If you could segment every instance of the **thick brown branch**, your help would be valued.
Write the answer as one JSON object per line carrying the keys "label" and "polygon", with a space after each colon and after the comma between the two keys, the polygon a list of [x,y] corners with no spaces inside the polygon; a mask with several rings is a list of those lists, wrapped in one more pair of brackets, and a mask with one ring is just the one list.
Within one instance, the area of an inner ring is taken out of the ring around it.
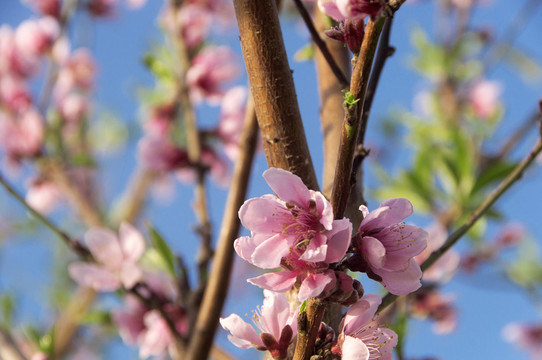
{"label": "thick brown branch", "polygon": [[240,223],[237,213],[245,199],[257,142],[258,127],[252,98],[250,98],[247,107],[243,131],[239,143],[241,147],[238,158],[234,167],[231,185],[226,204],[214,260],[208,282],[192,335],[186,358],[191,360],[200,359],[206,359],[211,348],[219,317],[226,298],[231,274],[234,253],[233,242],[238,235]]}
{"label": "thick brown branch", "polygon": [[318,185],[307,143],[299,109],[292,75],[288,62],[279,21],[277,7],[274,0],[235,0],[234,5],[240,33],[241,45],[255,104],[255,108],[261,133],[267,160],[269,166],[285,169],[301,177],[304,182],[310,189],[318,190]]}

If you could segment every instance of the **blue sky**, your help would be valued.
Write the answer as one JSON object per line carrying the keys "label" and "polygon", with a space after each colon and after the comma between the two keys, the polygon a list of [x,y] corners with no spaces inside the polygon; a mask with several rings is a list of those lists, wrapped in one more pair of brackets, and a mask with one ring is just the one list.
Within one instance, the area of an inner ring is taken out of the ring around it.
{"label": "blue sky", "polygon": [[[446,336],[433,335],[429,324],[413,321],[406,347],[408,356],[434,355],[446,359],[527,359],[528,355],[501,341],[501,328],[509,322],[519,320],[540,320],[540,315],[524,297],[514,292],[512,287],[491,274],[483,274],[470,278],[461,275],[444,288],[444,293],[456,293],[459,309],[459,327],[453,334]],[[140,11],[119,10],[115,19],[94,22],[84,16],[76,17],[74,39],[78,45],[89,47],[98,59],[99,69],[95,95],[96,111],[109,111],[126,123],[137,123],[139,114],[136,93],[139,86],[152,86],[153,79],[142,65],[141,59],[154,42],[161,42],[155,19],[161,8],[161,1],[149,0],[148,4]],[[385,146],[386,140],[380,131],[379,120],[395,108],[411,109],[414,95],[427,86],[410,68],[409,60],[413,53],[409,37],[412,29],[419,26],[431,33],[440,19],[434,15],[433,1],[424,1],[419,4],[405,5],[397,15],[392,34],[392,43],[398,50],[386,66],[377,95],[367,137]],[[47,233],[40,232],[39,238],[11,241],[3,245],[0,257],[0,291],[12,290],[21,291],[21,306],[17,318],[46,324],[50,317],[41,300],[52,277],[42,270],[52,267],[52,251],[46,245],[57,240]],[[284,23],[284,36],[294,75],[298,97],[317,174],[322,172],[321,136],[315,90],[316,84],[313,64],[294,62],[293,54],[308,42],[308,35],[301,24],[288,18]],[[176,199],[169,205],[153,203],[144,216],[162,231],[174,249],[183,254],[189,264],[196,248],[196,236],[187,230],[195,221],[190,205],[193,197],[192,190],[185,185],[176,185]],[[512,219],[525,223],[532,237],[540,243],[542,236],[542,224],[539,220],[542,202],[541,173],[539,166],[527,174],[497,205]],[[500,65],[490,77],[505,83],[506,126],[499,128],[495,136],[495,146],[531,112],[542,93],[542,82],[524,83],[510,67]],[[106,200],[123,189],[136,165],[133,142],[100,164],[105,174],[101,181]],[[499,36],[518,9],[517,1],[494,1],[494,5],[480,7],[474,16],[474,22],[491,25]],[[228,299],[224,313],[248,313],[261,303],[261,291],[247,284],[242,290],[243,282],[235,279],[236,293]],[[539,45],[542,13],[539,9],[515,43],[538,59],[542,59],[542,49]],[[15,0],[4,0],[0,6],[0,23],[15,26],[31,15],[30,11]],[[226,190],[210,184],[211,215],[216,230],[219,226]],[[260,176],[267,166],[261,154],[255,164],[249,198],[270,192]],[[106,359],[137,358],[134,350],[127,350],[118,343],[107,348]],[[241,359],[252,359],[257,355],[250,351],[240,351],[226,341],[224,332],[219,332],[219,342]],[[241,56],[237,36],[235,32],[226,36],[215,36],[214,40],[227,42]],[[0,190],[0,210],[15,208],[22,214],[22,210]],[[537,137],[534,133],[513,155],[518,159],[528,152]],[[217,109],[198,109],[198,116],[204,123],[217,117]],[[399,167],[409,159],[400,157],[395,166]],[[375,186],[376,179],[370,178],[368,184]],[[379,204],[373,200],[368,207],[373,208]],[[247,83],[244,75],[238,83]],[[497,231],[490,227],[489,233]]]}

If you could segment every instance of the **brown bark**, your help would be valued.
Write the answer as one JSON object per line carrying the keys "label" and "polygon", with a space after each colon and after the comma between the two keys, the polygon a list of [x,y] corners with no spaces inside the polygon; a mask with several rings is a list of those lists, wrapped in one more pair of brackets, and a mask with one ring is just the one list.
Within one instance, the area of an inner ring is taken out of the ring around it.
{"label": "brown bark", "polygon": [[277,7],[274,0],[235,0],[234,3],[240,34],[241,45],[255,104],[255,108],[267,160],[269,166],[285,169],[299,176],[310,189],[318,190],[318,185],[307,143],[299,109],[292,75],[288,62],[278,17]]}

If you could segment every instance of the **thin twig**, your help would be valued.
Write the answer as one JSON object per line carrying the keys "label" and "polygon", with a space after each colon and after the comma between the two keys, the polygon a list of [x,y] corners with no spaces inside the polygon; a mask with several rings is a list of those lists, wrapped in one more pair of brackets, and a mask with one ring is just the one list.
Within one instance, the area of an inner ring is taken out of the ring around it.
{"label": "thin twig", "polygon": [[191,339],[186,358],[190,360],[199,360],[206,359],[211,348],[219,317],[227,295],[231,275],[234,253],[233,242],[239,234],[240,221],[237,213],[246,196],[257,140],[258,127],[252,98],[250,95],[246,110],[243,130],[239,142],[239,156],[235,164],[230,189],[226,203],[215,256],[211,270],[207,287],[194,326]]}
{"label": "thin twig", "polygon": [[319,34],[314,25],[310,15],[300,0],[293,0],[310,33],[313,41],[320,50],[330,67],[333,73],[341,84],[343,88],[349,88],[349,83],[345,75],[336,62],[329,50],[325,42],[321,38]]}
{"label": "thin twig", "polygon": [[77,241],[72,238],[65,232],[58,227],[28,204],[25,200],[22,195],[17,192],[5,179],[0,172],[0,183],[11,196],[15,199],[22,205],[36,218],[52,232],[62,240],[71,249],[84,259],[89,258],[90,252],[83,246]]}
{"label": "thin twig", "polygon": [[[524,160],[519,163],[511,174],[506,177],[490,196],[474,210],[465,223],[452,233],[448,237],[445,243],[437,250],[430,255],[430,256],[421,266],[422,271],[426,270],[432,265],[447,251],[458,242],[458,240],[468,232],[472,227],[492,206],[512,185],[520,179],[525,171],[528,167],[542,151],[542,132],[541,137],[533,149]],[[397,296],[389,293],[383,299],[382,303],[379,308],[378,313],[383,310],[397,299]]]}
{"label": "thin twig", "polygon": [[156,176],[155,172],[140,167],[131,178],[127,188],[119,201],[118,210],[112,217],[112,224],[118,224],[122,221],[133,223],[141,213],[146,201],[149,187]]}
{"label": "thin twig", "polygon": [[527,0],[509,25],[505,29],[503,33],[504,37],[501,41],[502,46],[498,46],[499,43],[494,44],[493,46],[486,54],[483,61],[486,75],[492,72],[497,64],[502,60],[512,47],[514,43],[519,36],[521,32],[532,17],[536,14],[538,7],[542,5],[541,0]]}

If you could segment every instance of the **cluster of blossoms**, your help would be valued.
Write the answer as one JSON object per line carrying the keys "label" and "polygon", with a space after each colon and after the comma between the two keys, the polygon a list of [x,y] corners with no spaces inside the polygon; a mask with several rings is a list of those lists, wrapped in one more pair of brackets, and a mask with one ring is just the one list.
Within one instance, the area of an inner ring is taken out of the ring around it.
{"label": "cluster of blossoms", "polygon": [[186,144],[178,136],[180,124],[177,120],[180,116],[173,97],[153,105],[147,110],[144,126],[145,134],[139,143],[138,158],[144,167],[160,174],[174,173],[179,180],[191,183],[195,178],[194,167],[205,166],[218,184],[226,185],[228,181],[228,159],[235,162],[238,152],[238,141],[244,117],[247,90],[243,87],[225,88],[225,84],[235,79],[239,73],[237,59],[232,50],[225,46],[212,46],[204,44],[213,24],[225,24],[233,14],[231,5],[221,0],[186,0],[180,8],[168,7],[162,16],[163,22],[170,35],[185,44],[192,65],[186,71],[185,78],[190,100],[193,107],[201,105],[217,106],[221,107],[218,123],[213,129],[200,130],[201,148],[201,164],[194,164],[189,160]]}
{"label": "cluster of blossoms", "polygon": [[[123,223],[120,227],[118,236],[111,230],[99,228],[90,228],[85,235],[85,243],[96,263],[80,262],[71,263],[68,269],[70,276],[80,285],[91,288],[100,292],[110,292],[122,288],[129,290],[137,288],[141,297],[151,299],[154,304],[159,304],[179,334],[186,335],[188,331],[188,322],[185,309],[178,303],[179,293],[169,278],[162,275],[144,271],[138,263],[145,250],[145,240],[138,230],[128,223]],[[165,319],[156,308],[150,308],[137,297],[130,293],[126,295],[124,308],[113,311],[113,320],[122,338],[128,345],[138,345],[141,358],[162,355],[173,349],[174,337]]]}
{"label": "cluster of blossoms", "polygon": [[[252,346],[260,350],[268,350],[275,358],[283,356],[295,332],[292,312],[279,294],[297,288],[299,301],[303,301],[311,297],[317,297],[325,301],[352,307],[347,311],[338,337],[325,323],[320,329],[321,349],[316,346],[315,353],[323,352],[332,353],[335,359],[391,359],[390,352],[397,342],[397,335],[392,331],[381,327],[374,317],[381,298],[375,295],[363,295],[363,289],[360,283],[347,274],[345,270],[362,271],[381,283],[393,294],[404,295],[417,290],[421,285],[422,271],[414,258],[426,248],[427,234],[422,228],[402,223],[403,219],[412,214],[412,205],[405,199],[390,199],[381,204],[379,208],[371,212],[364,206],[360,208],[364,216],[356,234],[352,237],[352,224],[348,218],[335,219],[331,205],[321,193],[307,188],[299,177],[281,169],[272,168],[265,171],[263,176],[275,194],[247,200],[238,212],[243,225],[251,231],[251,236],[239,237],[234,244],[237,254],[250,263],[263,269],[275,269],[280,271],[269,272],[247,281],[266,290],[266,300],[260,316],[256,316],[255,320],[262,333],[259,337],[252,328],[235,314],[221,320],[221,325],[231,333],[230,340],[236,345],[243,348]],[[271,308],[278,310],[274,315]]]}

